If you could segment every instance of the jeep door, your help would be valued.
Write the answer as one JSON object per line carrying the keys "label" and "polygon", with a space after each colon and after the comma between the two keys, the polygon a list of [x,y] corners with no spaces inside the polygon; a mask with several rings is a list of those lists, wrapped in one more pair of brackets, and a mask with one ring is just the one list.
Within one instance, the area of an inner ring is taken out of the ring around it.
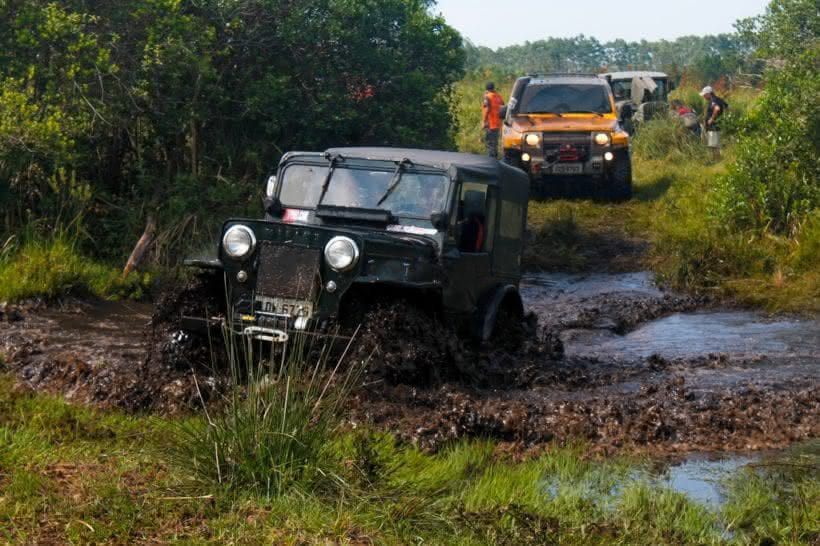
{"label": "jeep door", "polygon": [[445,308],[452,312],[463,313],[473,313],[477,309],[480,298],[495,284],[492,273],[492,255],[495,237],[497,210],[497,188],[478,178],[470,177],[461,181],[455,193],[455,213],[445,251],[442,256],[448,279],[443,295]]}

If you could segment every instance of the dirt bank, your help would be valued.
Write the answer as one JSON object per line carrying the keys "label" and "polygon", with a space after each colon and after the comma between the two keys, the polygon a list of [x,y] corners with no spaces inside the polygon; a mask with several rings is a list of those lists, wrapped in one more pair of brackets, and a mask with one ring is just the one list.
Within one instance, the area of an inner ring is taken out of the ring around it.
{"label": "dirt bank", "polygon": [[[526,277],[521,290],[533,317],[522,348],[514,351],[468,346],[405,309],[388,309],[363,331],[358,357],[377,349],[352,404],[352,421],[372,423],[406,440],[433,449],[460,437],[490,437],[526,446],[583,439],[602,452],[626,450],[660,453],[694,450],[743,450],[776,447],[820,435],[820,385],[817,381],[820,327],[815,321],[773,320],[753,314],[704,308],[704,302],[660,291],[645,272],[616,275],[539,275]],[[208,370],[208,348],[168,331],[160,334],[159,343],[149,344],[150,306],[129,304],[75,304],[62,309],[23,309],[0,325],[0,344],[8,369],[30,388],[61,394],[79,403],[166,414],[193,409],[220,389],[219,374]]]}

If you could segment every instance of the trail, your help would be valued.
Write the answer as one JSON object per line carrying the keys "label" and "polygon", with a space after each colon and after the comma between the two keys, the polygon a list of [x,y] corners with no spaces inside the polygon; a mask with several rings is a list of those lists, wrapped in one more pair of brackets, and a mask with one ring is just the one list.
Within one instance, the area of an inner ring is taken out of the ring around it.
{"label": "trail", "polygon": [[[537,326],[521,350],[512,353],[491,347],[471,348],[407,316],[394,317],[415,339],[398,339],[373,357],[366,385],[359,389],[351,405],[353,423],[367,422],[425,448],[435,449],[462,437],[491,437],[522,448],[581,439],[600,452],[630,451],[657,454],[691,451],[735,451],[782,447],[820,434],[820,322],[788,317],[771,318],[751,311],[724,308],[661,290],[648,272],[617,274],[542,274],[525,276],[521,290],[527,308],[537,317]],[[28,388],[60,394],[75,402],[127,410],[172,414],[198,408],[201,395],[207,399],[219,390],[219,374],[193,369],[184,357],[161,366],[151,361],[146,328],[150,321],[151,306],[125,303],[75,304],[63,309],[21,310],[25,320],[1,323],[0,344],[8,368]],[[165,340],[162,351],[202,351],[171,337]]]}

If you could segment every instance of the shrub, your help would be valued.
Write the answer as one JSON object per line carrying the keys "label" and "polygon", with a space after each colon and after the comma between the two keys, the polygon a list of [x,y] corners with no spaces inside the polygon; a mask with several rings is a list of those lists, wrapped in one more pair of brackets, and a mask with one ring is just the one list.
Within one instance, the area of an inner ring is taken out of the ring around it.
{"label": "shrub", "polygon": [[817,161],[817,143],[820,138],[820,124],[817,113],[820,108],[820,81],[816,77],[815,63],[820,62],[820,46],[790,67],[772,74],[760,101],[743,122],[743,132],[738,142],[737,161],[720,180],[718,197],[712,211],[720,222],[728,222],[740,228],[764,229],[781,234],[793,234],[803,219],[820,205],[820,165]]}
{"label": "shrub", "polygon": [[705,151],[698,138],[693,132],[685,128],[679,120],[674,118],[655,119],[639,126],[633,141],[633,150],[635,154],[644,159],[691,159],[703,156]]}

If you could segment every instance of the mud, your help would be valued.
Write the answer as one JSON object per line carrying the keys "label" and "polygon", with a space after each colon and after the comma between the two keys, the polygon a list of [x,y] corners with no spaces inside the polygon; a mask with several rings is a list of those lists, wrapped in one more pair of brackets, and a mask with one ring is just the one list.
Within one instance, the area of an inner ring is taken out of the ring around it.
{"label": "mud", "polygon": [[[820,322],[779,317],[774,319],[743,311],[721,309],[709,302],[664,292],[646,272],[614,275],[529,275],[521,285],[526,307],[534,314],[524,329],[523,343],[514,350],[466,344],[408,306],[383,307],[364,325],[351,360],[368,360],[367,369],[351,404],[352,423],[368,422],[426,449],[436,449],[462,437],[491,437],[516,446],[544,446],[550,443],[583,440],[600,453],[624,451],[658,454],[692,451],[741,451],[782,447],[820,434],[820,383],[817,378],[820,355]],[[180,336],[170,317],[174,309],[197,304],[186,289],[159,304],[152,320],[149,306],[129,304],[77,304],[61,309],[24,308],[14,320],[0,322],[0,349],[5,355],[5,366],[30,388],[58,393],[78,402],[133,411],[174,413],[198,408],[221,389],[220,376],[210,364],[210,349],[197,340]]]}
{"label": "mud", "polygon": [[174,413],[196,407],[202,398],[207,398],[217,385],[217,375],[200,368],[195,376],[190,366],[183,365],[190,359],[179,359],[179,365],[168,365],[168,358],[160,365],[150,356],[156,351],[174,351],[185,352],[186,348],[170,336],[165,343],[154,346],[150,343],[153,306],[145,303],[69,302],[47,308],[41,306],[22,311],[19,321],[0,325],[0,352],[4,357],[3,365],[20,379],[21,386],[64,396],[68,400],[104,408],[117,408],[132,412]]}

